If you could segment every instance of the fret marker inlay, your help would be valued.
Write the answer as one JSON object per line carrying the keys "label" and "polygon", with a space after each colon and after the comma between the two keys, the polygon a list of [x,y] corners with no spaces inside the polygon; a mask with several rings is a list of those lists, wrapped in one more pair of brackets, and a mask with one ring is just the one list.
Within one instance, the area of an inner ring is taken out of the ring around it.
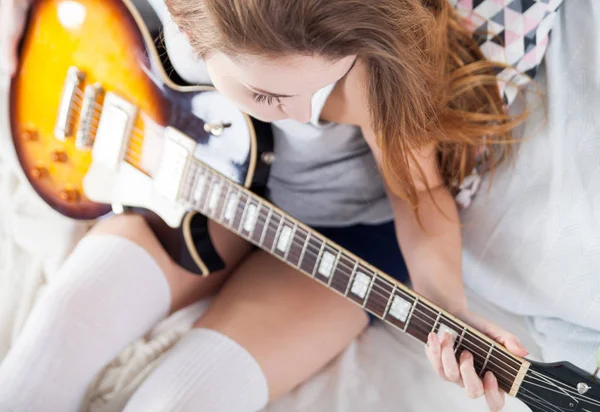
{"label": "fret marker inlay", "polygon": [[243,229],[247,232],[251,233],[254,229],[257,219],[257,206],[251,203],[248,207],[244,222]]}
{"label": "fret marker inlay", "polygon": [[289,246],[291,236],[292,228],[284,225],[280,233],[279,238],[277,242],[277,249],[282,252],[286,252]]}
{"label": "fret marker inlay", "polygon": [[332,275],[331,274],[336,258],[335,255],[331,253],[326,251],[327,252],[324,252],[318,269],[318,273],[328,278]]}
{"label": "fret marker inlay", "polygon": [[224,216],[227,221],[231,221],[234,216],[234,213],[236,208],[236,204],[238,200],[238,195],[232,195],[229,199]]}
{"label": "fret marker inlay", "polygon": [[449,327],[442,323],[440,323],[437,334],[440,339],[442,338],[444,333],[447,333],[451,336],[452,340],[453,344],[458,336],[458,333]]}
{"label": "fret marker inlay", "polygon": [[397,295],[395,295],[389,312],[390,315],[403,322],[406,322],[412,305],[411,303]]}
{"label": "fret marker inlay", "polygon": [[198,202],[202,199],[204,187],[205,185],[206,179],[205,175],[202,175],[198,177],[198,182],[197,180],[196,186],[193,197],[194,201]]}
{"label": "fret marker inlay", "polygon": [[351,292],[361,298],[365,298],[371,280],[370,276],[361,272],[357,272],[351,288]]}
{"label": "fret marker inlay", "polygon": [[218,184],[213,188],[209,202],[209,206],[208,204],[210,210],[214,210],[218,203],[220,197],[221,187],[221,186],[222,185]]}

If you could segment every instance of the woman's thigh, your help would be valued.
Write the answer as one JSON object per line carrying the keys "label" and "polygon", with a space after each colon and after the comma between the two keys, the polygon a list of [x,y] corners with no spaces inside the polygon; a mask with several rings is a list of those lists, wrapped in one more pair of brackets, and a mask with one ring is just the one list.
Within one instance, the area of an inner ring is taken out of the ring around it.
{"label": "woman's thigh", "polygon": [[256,251],[243,261],[220,291],[204,316],[197,321],[195,326],[214,329],[232,338],[252,354],[261,366],[268,382],[271,400],[287,392],[319,370],[344,349],[368,324],[367,314],[359,307],[284,263],[262,251]]}
{"label": "woman's thigh", "polygon": [[240,237],[209,220],[209,232],[215,248],[226,265],[225,269],[205,277],[194,274],[184,269],[173,261],[162,246],[146,221],[142,216],[134,214],[121,214],[101,220],[90,230],[89,235],[115,235],[129,240],[144,248],[153,258],[161,268],[168,282],[171,293],[171,313],[212,294],[220,287],[227,277],[237,265],[251,250],[251,245]]}

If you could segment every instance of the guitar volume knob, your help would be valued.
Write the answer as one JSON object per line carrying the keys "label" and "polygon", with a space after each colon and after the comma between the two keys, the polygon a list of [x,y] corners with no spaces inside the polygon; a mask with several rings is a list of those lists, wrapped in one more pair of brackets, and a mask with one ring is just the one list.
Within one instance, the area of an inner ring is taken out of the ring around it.
{"label": "guitar volume knob", "polygon": [[52,161],[60,163],[64,163],[66,162],[68,158],[66,153],[63,151],[57,150],[52,152],[51,157]]}
{"label": "guitar volume knob", "polygon": [[37,132],[32,130],[27,130],[22,133],[22,136],[25,141],[29,141],[31,142],[39,140],[39,136]]}
{"label": "guitar volume knob", "polygon": [[65,189],[60,192],[60,197],[63,201],[70,202],[70,203],[78,201],[80,198],[80,194],[78,190],[74,189]]}
{"label": "guitar volume knob", "polygon": [[36,166],[31,170],[31,174],[33,178],[38,179],[45,177],[48,175],[48,171],[45,167],[41,166]]}

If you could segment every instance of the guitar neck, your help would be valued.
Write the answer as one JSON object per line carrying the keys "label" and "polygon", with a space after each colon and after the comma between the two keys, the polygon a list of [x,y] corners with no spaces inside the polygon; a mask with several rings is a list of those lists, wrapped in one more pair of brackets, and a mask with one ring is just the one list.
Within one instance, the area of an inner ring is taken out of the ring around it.
{"label": "guitar neck", "polygon": [[473,354],[475,367],[482,377],[486,370],[494,372],[501,389],[514,396],[530,363],[510,354],[507,350],[397,281],[295,219],[265,200],[198,161],[194,159],[190,166],[179,197],[191,208],[201,213],[300,271],[347,298],[382,320],[426,343],[428,334],[432,332],[439,334],[446,331],[454,337],[454,350],[457,355],[463,350],[467,350]]}

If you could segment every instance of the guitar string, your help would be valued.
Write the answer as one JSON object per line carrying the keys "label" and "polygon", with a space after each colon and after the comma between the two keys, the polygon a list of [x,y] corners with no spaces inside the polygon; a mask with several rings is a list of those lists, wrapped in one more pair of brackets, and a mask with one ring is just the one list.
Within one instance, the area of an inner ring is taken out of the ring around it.
{"label": "guitar string", "polygon": [[[209,183],[205,181],[202,187],[202,199],[199,206],[194,204],[194,206],[206,209],[204,205],[208,202],[209,196],[205,196],[204,192],[206,191],[206,195],[207,195],[214,190],[214,186],[217,185],[229,184],[229,191],[224,191],[220,190],[218,198],[220,200],[225,200],[233,195],[238,196],[243,194],[247,198],[246,201],[242,202],[243,198],[236,199],[237,203],[237,208],[238,212],[241,206],[244,210],[251,201],[257,201],[260,208],[258,213],[257,222],[261,222],[263,226],[267,219],[263,213],[263,209],[261,201],[248,196],[245,192],[241,191],[233,186],[227,181],[217,175],[212,174],[210,170],[205,167],[200,165],[196,165],[196,169],[203,168],[205,173],[204,177],[208,176],[210,179]],[[377,278],[384,281],[393,288],[390,290],[383,289],[381,286],[380,290],[385,290],[386,295],[377,292],[375,288],[380,286],[375,282],[373,280],[372,290],[371,294],[374,289],[376,293],[386,301],[390,299],[394,290],[393,285],[389,283],[386,279],[379,277]],[[305,232],[306,237],[304,241],[294,242],[295,238],[291,240],[298,246],[303,245],[307,245],[307,251],[309,246],[313,249],[310,253],[314,258],[316,254],[312,252],[320,251],[320,247],[312,248],[312,245],[308,240],[309,232],[299,226],[295,229]],[[256,223],[255,223],[251,233],[247,236],[245,235],[236,228],[233,228],[233,224],[231,225],[233,229],[241,235],[251,240],[254,233],[256,227]],[[280,224],[269,221],[268,227],[263,227],[263,232],[270,229],[275,230]],[[421,310],[416,307],[414,308],[430,320],[434,320],[434,318],[430,316]],[[324,241],[317,236],[315,236],[321,243],[325,243],[325,247],[335,250],[332,246],[328,245],[326,241]],[[490,359],[494,358],[498,360],[503,363],[507,366],[510,367],[507,363],[493,355],[489,357]],[[533,379],[544,384],[548,384],[537,377],[529,377],[530,380]],[[338,260],[338,265],[341,263],[346,269],[350,269],[350,266],[344,265],[340,258]],[[225,224],[226,222],[217,216],[214,218]],[[452,320],[448,319],[456,326],[462,329],[462,327]],[[377,274],[372,272],[373,271],[368,270],[369,274],[373,276],[377,276]],[[280,216],[279,221],[286,220],[286,216]],[[582,396],[576,392],[572,392],[569,387],[570,392],[576,396]],[[344,276],[349,274],[346,272],[336,272]],[[403,295],[408,296],[403,290],[399,289],[397,290],[403,294]],[[296,267],[302,267],[301,262],[299,261]],[[346,276],[344,280],[345,280],[352,276],[352,272],[347,278]],[[476,346],[476,349],[483,349],[477,346]],[[589,398],[590,401],[597,402],[590,398]],[[241,226],[242,222],[240,220],[240,224],[237,226]],[[425,320],[421,316],[420,320]],[[232,189],[237,192],[239,193],[234,193]],[[484,352],[487,356],[488,351]],[[509,376],[514,379],[513,375]],[[262,217],[265,217],[263,222]],[[482,342],[487,344],[487,342],[483,341]],[[430,311],[432,309],[426,308]],[[475,337],[479,338],[478,336],[474,335]],[[477,355],[482,356],[481,353]],[[536,371],[531,370],[532,373]],[[237,210],[235,214],[237,216]],[[295,257],[299,257],[297,254]],[[317,258],[315,264],[315,266],[317,262]],[[333,275],[335,277],[335,271]],[[470,343],[473,344],[472,340]],[[208,214],[210,212],[205,212]],[[506,372],[506,369],[503,370]],[[291,244],[289,247],[291,248]],[[434,326],[436,325],[434,322]],[[425,326],[429,326],[428,324]],[[288,259],[289,261],[289,254]]]}
{"label": "guitar string", "polygon": [[[244,205],[244,209],[245,209],[245,205],[248,203],[248,199],[246,199],[246,202],[241,202],[242,199],[237,199],[238,204],[238,208],[237,206],[238,212],[241,205]],[[429,316],[425,313],[419,309],[415,309],[415,311],[421,312],[423,314],[430,320],[433,320],[433,318]],[[423,331],[428,332],[432,329],[429,328],[425,329],[421,328],[417,328]],[[205,198],[199,203],[205,204],[208,200],[208,198]],[[514,383],[515,376],[509,373],[509,377],[513,380]],[[280,224],[276,224],[276,226],[269,225],[271,229],[274,229]],[[225,223],[226,222],[216,216],[215,219],[219,220],[223,223]],[[204,209],[204,205],[195,205],[193,206],[198,207]],[[414,316],[418,319],[424,321],[423,317]],[[216,183],[215,182],[211,182],[207,185],[211,186]],[[495,365],[495,362],[488,362],[489,365]],[[225,197],[221,196],[219,196],[221,200],[225,200]],[[229,192],[227,197],[231,197],[231,192]],[[506,373],[506,369],[502,368],[500,369]],[[210,186],[207,191],[208,192],[212,190]],[[239,234],[243,235],[241,236],[248,237],[242,233]],[[254,233],[254,229],[250,235],[250,236]],[[297,243],[298,245],[302,244],[302,241],[301,243]],[[546,381],[541,383],[546,384]],[[424,325],[428,327],[428,324]],[[495,371],[491,371],[493,372],[498,373]],[[240,226],[241,224],[243,222],[240,222]],[[239,230],[235,229],[233,229],[237,231]],[[465,342],[466,341],[464,339],[463,342]],[[467,343],[469,341],[467,340],[466,340]],[[235,214],[237,215],[237,211]],[[298,257],[297,254],[296,257]],[[239,192],[242,193],[244,192]],[[468,349],[470,348],[465,348]],[[542,385],[537,385],[540,386]],[[561,392],[556,392],[559,393]],[[204,198],[204,194],[203,197]]]}
{"label": "guitar string", "polygon": [[[382,280],[392,288],[391,290],[385,289],[373,281],[372,289],[371,294],[375,289],[375,293],[386,301],[390,299],[394,290],[394,289],[398,289],[396,291],[407,297],[414,299],[414,298],[401,289],[396,288],[385,279],[381,277],[377,276],[377,273],[373,273],[370,269],[367,269],[370,275],[375,276],[380,280]],[[213,185],[216,183],[221,184],[225,183],[230,185],[230,188],[238,192],[236,196],[243,195],[249,197],[246,193],[238,189],[233,186],[227,181],[216,175],[212,174],[210,170],[203,166],[198,165],[195,167],[204,169],[205,173],[208,172],[207,176],[208,176],[212,179],[208,184],[208,188],[207,193],[213,190]],[[261,201],[252,198],[248,198],[245,202],[240,202],[241,199],[237,199],[238,204],[237,204],[235,216],[242,205],[245,210],[247,204],[249,200],[256,200],[259,204],[256,206],[260,206],[259,213],[257,218],[257,222],[266,223],[266,216],[262,214],[264,208]],[[306,233],[306,238],[305,242],[298,242],[293,239],[292,242],[298,246],[306,244],[306,251],[309,251],[309,248],[311,248],[310,254],[311,258],[319,255],[313,252],[320,251],[320,248],[314,248],[310,242],[306,243],[308,238],[309,232],[303,228],[298,226],[297,230],[299,229]],[[562,385],[565,385],[565,391],[571,394],[580,399],[586,399],[592,403],[600,406],[600,403],[591,398],[583,396],[577,392],[570,388],[561,382],[545,376],[541,375],[543,378],[548,379]],[[533,385],[532,380],[540,382],[548,387],[548,390],[553,391],[551,386],[545,380],[540,378],[536,376],[532,376],[526,375],[523,380]],[[516,371],[516,369],[507,364],[504,360],[500,359],[492,353],[492,355],[490,356],[487,364],[491,366],[499,366],[494,362],[489,362],[493,359],[497,360],[502,363],[506,366]],[[435,327],[438,320],[421,310],[416,305],[414,312],[418,312],[423,315],[429,320],[434,322]],[[474,345],[475,349],[479,349],[484,351],[486,357],[488,352],[488,351],[478,346],[472,341],[468,339],[463,339],[461,343],[468,343]],[[274,222],[269,221],[269,225],[267,227],[263,227],[263,231],[276,230],[279,223],[278,223],[273,226]],[[319,237],[311,233],[310,234],[311,236],[317,238],[321,243],[325,243],[325,247],[335,251],[334,247],[327,244],[328,243]],[[231,190],[225,193],[225,196],[223,196],[223,192],[219,193],[218,200],[224,200],[228,197],[234,192]],[[504,368],[500,368],[501,371],[508,373],[509,378],[514,382],[515,376],[508,371]],[[336,266],[336,270],[340,264],[347,269],[351,269],[349,265],[344,264],[340,258],[338,261],[338,266]],[[451,319],[446,319],[454,324],[452,325],[462,330],[464,328]],[[350,275],[346,272],[337,272],[344,276],[348,276],[344,278],[344,280],[348,279],[352,276],[352,272]],[[208,197],[204,198],[204,188],[207,186],[203,186],[202,191],[202,196],[204,199],[200,203],[206,204]],[[483,358],[484,356],[471,348],[464,348],[470,351]],[[416,318],[424,322],[427,327],[430,325],[424,317],[418,317]],[[248,237],[245,235],[232,225],[232,229],[237,232],[244,237]],[[431,329],[416,328],[426,333],[431,332]],[[476,335],[472,335],[478,339],[485,344],[489,346],[487,342],[483,340]],[[378,292],[376,289],[377,288],[384,291],[389,297]],[[280,221],[287,218],[284,216],[280,216]],[[217,217],[216,219],[222,221],[220,222],[225,223],[223,220]],[[301,262],[299,261],[297,266],[301,267]],[[429,312],[433,310],[426,307]],[[537,373],[536,371],[530,370],[533,373]],[[315,266],[316,264],[318,259],[315,259]],[[262,220],[262,217],[265,217],[265,220]],[[299,258],[298,254],[294,256]],[[556,391],[553,392],[559,393],[563,393]],[[467,333],[472,333],[467,330]],[[240,220],[240,226],[242,223]],[[251,240],[250,236],[248,240]],[[536,386],[544,387],[540,385]],[[553,385],[558,387],[556,384]],[[203,208],[205,206],[200,206]],[[414,327],[416,325],[411,325]],[[505,357],[509,358],[508,356]]]}
{"label": "guitar string", "polygon": [[[578,392],[572,393],[564,393],[567,391],[561,391],[544,387],[544,386],[530,381],[526,381],[527,384],[542,388],[549,391],[566,396],[568,396],[573,399],[577,400],[576,398],[584,399],[585,400]],[[592,399],[591,400],[593,402],[597,402]],[[574,395],[575,396],[570,396],[570,395]]]}
{"label": "guitar string", "polygon": [[[103,106],[96,102],[92,102],[94,106],[94,110],[92,113],[92,119],[96,122],[91,124],[94,128],[93,132],[95,133],[100,119],[97,115],[102,113]],[[141,143],[143,140],[145,135],[149,134],[153,137],[163,137],[162,135],[158,134],[148,131],[146,133],[137,127],[133,127],[131,130],[138,133],[133,135],[138,138]],[[73,113],[77,114],[81,114],[81,106],[79,107],[73,107]],[[82,98],[84,94],[78,89],[76,89],[76,92],[81,94],[81,96],[76,96]],[[81,105],[83,102],[83,100],[78,100],[74,99],[75,102]],[[69,120],[74,121],[72,115]]]}
{"label": "guitar string", "polygon": [[600,401],[581,394],[574,389],[569,386],[565,383],[548,376],[542,374],[534,370],[531,370],[532,374],[539,375],[534,377],[532,375],[531,378],[536,379],[541,382],[547,383],[547,381],[551,381],[555,386],[579,398],[590,402],[596,405],[600,406]]}
{"label": "guitar string", "polygon": [[561,409],[557,406],[549,403],[538,395],[530,391],[523,387],[523,391],[528,393],[522,393],[522,397],[529,399],[533,402],[535,406],[544,412],[548,411],[551,412],[561,412]]}
{"label": "guitar string", "polygon": [[[248,201],[247,199],[246,202],[240,202],[238,198],[238,205],[237,209],[239,210],[240,206],[244,206],[245,209],[245,205]],[[386,292],[391,298],[391,292],[390,290],[386,290]],[[231,191],[226,193],[226,196],[231,196]],[[261,209],[259,215],[262,217],[264,216]],[[218,177],[216,178],[221,180],[221,182],[216,182],[219,183],[223,182],[223,179]],[[211,186],[216,183],[211,181],[209,185]],[[505,361],[499,360],[503,363],[508,366]],[[206,203],[206,201],[207,199],[203,199],[205,200],[201,203]],[[432,320],[433,320],[433,318],[429,316],[427,317]],[[239,193],[245,193],[243,192],[242,192],[236,189]],[[218,196],[222,199],[220,200],[223,200],[223,196]],[[208,189],[212,191],[212,188],[208,187],[210,188]],[[272,227],[271,225],[271,229],[274,229],[273,225]],[[304,231],[304,229],[300,228],[300,230]],[[455,325],[456,327],[456,323],[453,321],[452,321]],[[377,286],[378,286],[376,282],[374,285]],[[384,295],[384,299],[389,299],[385,297]],[[312,246],[309,242],[308,245]],[[204,194],[202,194],[203,198],[204,198]],[[402,292],[404,291],[400,290],[398,291]],[[419,310],[421,312],[424,314],[425,313]],[[220,221],[221,219],[217,217]],[[296,242],[299,245],[304,243],[302,243],[299,244]],[[268,228],[264,229],[267,230],[268,230]],[[493,358],[496,358],[494,355]],[[461,329],[463,328],[459,326]],[[348,274],[346,273],[345,273],[346,275]],[[387,280],[386,283],[388,283]],[[426,314],[425,314],[426,316],[428,315]],[[477,338],[479,338],[478,335]],[[262,218],[261,220],[262,223]],[[241,226],[241,221],[240,224]],[[315,250],[317,249],[312,249]]]}
{"label": "guitar string", "polygon": [[[392,289],[387,290],[382,287],[375,282],[373,284],[371,293],[376,292],[374,293],[383,298],[387,302],[391,298],[393,289],[394,289],[392,284],[391,284],[386,280],[382,278],[378,277],[378,279],[384,280]],[[310,242],[298,242],[293,239],[292,240],[296,246],[304,245],[306,243],[307,247],[305,253],[305,257],[307,252],[312,257],[318,256],[316,252],[321,249],[317,248],[313,248]],[[353,269],[349,266],[344,264],[340,259],[337,267],[344,267],[347,269],[352,269],[352,271],[349,275],[348,272],[336,272],[343,276],[344,276],[344,280],[350,279],[353,273]],[[475,337],[486,345],[489,349],[486,349],[476,346],[476,349],[484,350],[484,354],[476,353],[477,355],[482,356],[487,356],[490,348],[490,344],[476,335],[472,335]],[[279,224],[272,221],[272,218],[266,227],[263,227],[263,231],[276,230]],[[230,191],[224,195],[222,190],[218,197],[221,200],[225,200],[225,196],[231,198],[232,192]],[[246,202],[240,202],[241,199],[237,199],[238,204],[237,207],[238,212],[242,206],[245,210],[245,206],[248,200],[246,198]],[[264,216],[262,208],[258,215],[257,220],[264,224],[267,221],[262,219]],[[205,197],[204,193],[207,183],[205,182],[203,186],[202,195],[203,199],[201,203],[205,203],[208,201],[208,197]],[[435,319],[416,307],[415,306],[415,310],[418,311],[427,316],[428,319],[435,321]],[[492,354],[489,358],[493,358],[503,363],[507,366],[510,367],[506,362]],[[456,327],[462,330],[464,328],[451,319],[447,319]],[[411,299],[415,299],[413,297],[407,294],[401,289],[396,290]],[[380,290],[384,290],[389,297],[377,291],[376,288]],[[475,342],[469,340],[465,340],[463,337],[463,342],[467,342],[475,345]],[[321,239],[318,240],[322,243],[325,243],[325,246],[334,249]],[[376,277],[376,273],[374,273],[369,269],[368,270],[369,274]],[[299,229],[305,232],[308,237],[308,232],[299,226],[297,229]],[[227,223],[218,217],[215,218],[223,223]],[[204,208],[204,206],[194,204],[194,207],[199,207]],[[207,184],[211,186],[216,182],[211,182]],[[246,194],[239,190],[239,194]],[[514,371],[518,372],[518,369],[512,368]],[[239,232],[239,229],[234,228],[235,231]],[[243,236],[246,237],[243,233],[238,233]],[[220,184],[224,181],[221,178]],[[519,362],[518,365],[520,367],[522,364]],[[209,186],[209,191],[213,190]],[[301,266],[300,261],[297,266]],[[466,332],[472,334],[472,333],[468,331]],[[505,357],[510,358],[509,355]],[[256,229],[256,223],[254,227]],[[311,236],[319,238],[313,235]],[[518,361],[514,360],[517,363]],[[207,211],[207,215],[209,214]]]}
{"label": "guitar string", "polygon": [[[102,112],[99,110],[94,110],[92,113],[92,119],[97,123],[91,124],[94,128],[93,132],[97,131],[97,126],[99,122],[99,118],[95,116],[100,113]],[[143,138],[144,140],[143,132],[138,128],[136,126],[133,130],[140,133],[142,135],[138,135],[134,134],[133,136],[139,139],[138,141],[135,141],[135,143],[143,143]],[[382,287],[378,285],[373,280],[374,284],[373,283],[372,288],[378,287],[381,290],[383,290],[391,296],[395,286],[391,285],[393,289],[390,291],[386,290]],[[514,370],[516,370],[516,369],[512,367],[502,360],[497,358],[492,354],[489,359],[488,362],[489,365],[489,360],[491,360],[491,358],[495,358],[510,368]],[[433,318],[422,311],[415,307],[415,310],[417,310],[422,314],[426,316],[429,320],[433,320]],[[92,102],[94,105],[95,109],[101,109],[104,107],[96,102]],[[461,330],[463,326],[461,326],[452,320],[450,319],[446,319],[450,321],[455,325],[453,326],[458,326]],[[473,335],[485,344],[489,346],[487,342],[480,338],[476,335]],[[384,298],[384,300],[387,300],[383,294],[379,293],[376,290],[376,292],[379,296]],[[78,89],[75,90],[81,95],[77,97],[83,97],[83,93]],[[600,405],[600,402],[597,402],[590,398],[587,398],[591,401],[599,405]],[[305,231],[307,236],[309,232],[300,227],[296,228]],[[384,281],[387,283],[389,282],[385,279],[380,277],[378,277],[379,279]],[[338,259],[338,265],[336,265],[336,270],[339,265],[342,259]],[[403,293],[401,294],[406,295],[403,290],[398,289],[397,291]],[[464,337],[462,342],[466,342],[474,344],[474,342],[470,342],[466,340],[465,341]],[[477,350],[478,349],[486,350],[483,348],[479,348],[481,347],[476,346]],[[572,392],[578,396],[582,395],[576,392]],[[333,247],[328,245],[326,245],[326,247],[333,249]],[[377,276],[377,274],[372,272],[372,276]],[[350,269],[347,265],[343,265],[348,269]],[[286,218],[282,216],[280,219],[281,220]],[[327,243],[322,240],[323,239],[318,239],[322,242]],[[561,384],[563,383],[559,381],[555,381]],[[134,152],[130,154],[136,154],[138,153]],[[535,378],[539,381],[540,381],[540,378]],[[139,162],[140,160],[138,159],[134,159]],[[308,246],[311,247],[310,243],[308,243]],[[315,254],[311,252],[312,255],[315,256]],[[567,391],[571,389],[567,387]],[[349,276],[350,277],[352,276],[352,272]],[[81,100],[78,102],[80,103],[83,101]],[[485,352],[486,356],[487,356],[487,351]],[[435,327],[436,326],[434,322],[434,329]],[[155,136],[160,136],[156,134],[155,134]],[[348,273],[344,273],[345,276]],[[425,320],[422,317],[421,320]],[[483,356],[480,353],[479,356]],[[535,373],[537,372],[533,371],[531,371]],[[81,111],[77,111],[78,113]],[[315,264],[317,263],[315,260]],[[428,308],[428,310],[432,310],[430,309]],[[516,360],[513,361],[517,362]],[[469,333],[469,331],[466,332]],[[238,207],[239,209],[239,204]],[[586,398],[588,397],[583,397]]]}

